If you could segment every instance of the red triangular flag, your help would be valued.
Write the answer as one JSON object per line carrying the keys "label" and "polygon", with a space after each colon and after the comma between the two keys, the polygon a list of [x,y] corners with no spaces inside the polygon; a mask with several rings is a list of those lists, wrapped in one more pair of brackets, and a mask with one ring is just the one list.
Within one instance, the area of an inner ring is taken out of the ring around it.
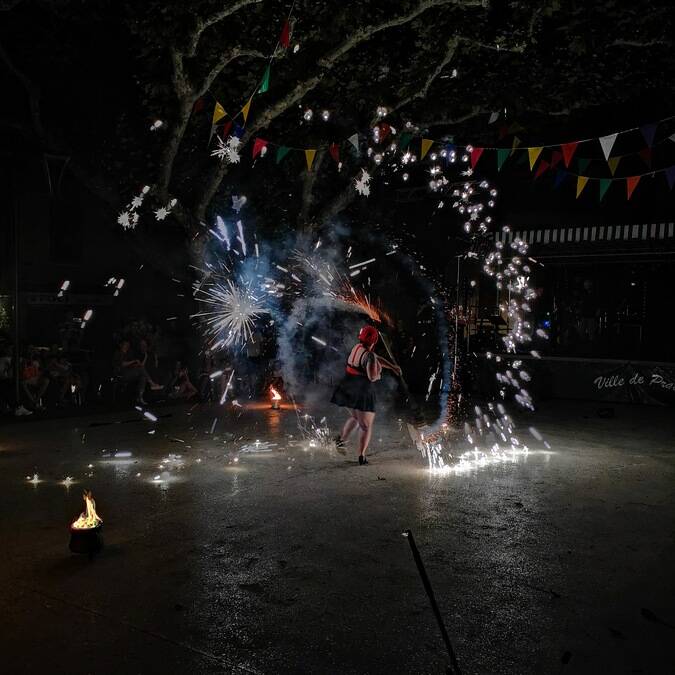
{"label": "red triangular flag", "polygon": [[232,127],[233,123],[231,119],[225,122],[222,131],[222,135],[223,139],[226,139]]}
{"label": "red triangular flag", "polygon": [[382,122],[377,126],[379,126],[380,132],[379,136],[380,138],[380,142],[385,140],[386,138],[389,134],[391,130],[391,126],[387,123],[386,122]]}
{"label": "red triangular flag", "polygon": [[290,39],[290,29],[288,20],[286,20],[283,26],[281,34],[279,38],[279,43],[284,49],[289,47]]}
{"label": "red triangular flag", "polygon": [[557,150],[553,150],[551,156],[550,168],[552,169],[561,161],[562,157],[562,153]]}
{"label": "red triangular flag", "polygon": [[570,162],[578,144],[578,142],[569,142],[571,143],[562,144],[561,146],[565,167],[569,169]]}
{"label": "red triangular flag", "polygon": [[651,168],[652,158],[652,147],[644,147],[638,154],[648,167]]}
{"label": "red triangular flag", "polygon": [[641,176],[635,176],[626,178],[627,192],[627,199],[630,200],[633,192],[640,180]]}
{"label": "red triangular flag", "polygon": [[474,147],[471,151],[470,158],[470,162],[472,170],[478,161],[483,152],[484,148],[480,147]]}
{"label": "red triangular flag", "polygon": [[252,154],[253,159],[255,159],[267,145],[268,141],[260,138],[256,138],[253,145]]}
{"label": "red triangular flag", "polygon": [[203,97],[199,97],[194,103],[193,108],[193,112],[196,113],[200,112],[205,106],[205,101]]}
{"label": "red triangular flag", "polygon": [[537,178],[549,168],[550,164],[544,159],[542,159],[539,164],[538,168],[535,174],[535,179]]}
{"label": "red triangular flag", "polygon": [[336,143],[331,143],[329,147],[329,152],[331,156],[336,163],[339,163],[340,159],[339,154],[339,145]]}

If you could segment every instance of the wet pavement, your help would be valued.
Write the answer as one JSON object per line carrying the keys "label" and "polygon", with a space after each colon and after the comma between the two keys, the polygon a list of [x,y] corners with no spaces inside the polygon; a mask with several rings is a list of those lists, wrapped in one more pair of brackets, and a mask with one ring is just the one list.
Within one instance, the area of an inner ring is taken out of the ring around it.
{"label": "wet pavement", "polygon": [[[402,530],[413,530],[464,673],[675,673],[675,472],[674,415],[666,409],[617,406],[615,419],[600,419],[593,404],[549,404],[534,418],[553,448],[534,447],[529,456],[456,475],[431,475],[394,416],[378,418],[370,466],[358,467],[354,451],[346,458],[301,440],[294,410],[273,411],[266,402],[235,413],[218,408],[178,406],[157,410],[156,424],[132,412],[11,425],[0,428],[0,672],[15,673],[443,673],[447,657]],[[104,524],[105,550],[93,561],[70,554],[68,525],[82,511],[82,489],[92,489]],[[327,407],[310,411],[338,428],[341,414]],[[25,480],[37,472],[40,483]]]}

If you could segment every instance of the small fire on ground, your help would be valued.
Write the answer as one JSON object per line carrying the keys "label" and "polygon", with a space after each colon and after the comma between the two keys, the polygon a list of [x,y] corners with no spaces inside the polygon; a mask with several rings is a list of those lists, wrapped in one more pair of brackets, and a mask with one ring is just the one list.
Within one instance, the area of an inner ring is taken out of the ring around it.
{"label": "small fire on ground", "polygon": [[71,528],[77,530],[92,529],[101,525],[103,521],[97,513],[94,500],[91,491],[85,491],[83,496],[85,503],[85,511],[72,523]]}
{"label": "small fire on ground", "polygon": [[280,409],[280,403],[282,397],[279,393],[274,387],[270,386],[271,407],[274,409]]}

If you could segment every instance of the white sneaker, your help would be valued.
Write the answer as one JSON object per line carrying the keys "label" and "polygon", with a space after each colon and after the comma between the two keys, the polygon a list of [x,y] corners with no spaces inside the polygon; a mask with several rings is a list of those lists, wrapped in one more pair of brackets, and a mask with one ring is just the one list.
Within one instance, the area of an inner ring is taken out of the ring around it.
{"label": "white sneaker", "polygon": [[21,405],[16,408],[15,412],[15,416],[25,416],[32,415],[33,413],[22,405]]}

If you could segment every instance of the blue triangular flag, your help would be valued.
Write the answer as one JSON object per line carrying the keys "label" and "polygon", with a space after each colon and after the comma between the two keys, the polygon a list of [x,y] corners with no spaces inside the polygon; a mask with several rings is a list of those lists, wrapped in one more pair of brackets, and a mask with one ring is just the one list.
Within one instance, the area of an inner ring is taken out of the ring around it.
{"label": "blue triangular flag", "polygon": [[639,128],[643,136],[648,147],[652,146],[656,131],[657,127],[657,123],[647,124]]}
{"label": "blue triangular flag", "polygon": [[245,131],[244,127],[241,125],[235,122],[233,134],[238,138],[242,137]]}
{"label": "blue triangular flag", "polygon": [[556,174],[554,182],[554,188],[558,188],[562,183],[566,177],[567,176],[567,172],[563,171],[564,170],[559,169]]}
{"label": "blue triangular flag", "polygon": [[675,182],[675,165],[670,167],[666,170],[666,178],[670,189],[672,189],[673,185]]}

